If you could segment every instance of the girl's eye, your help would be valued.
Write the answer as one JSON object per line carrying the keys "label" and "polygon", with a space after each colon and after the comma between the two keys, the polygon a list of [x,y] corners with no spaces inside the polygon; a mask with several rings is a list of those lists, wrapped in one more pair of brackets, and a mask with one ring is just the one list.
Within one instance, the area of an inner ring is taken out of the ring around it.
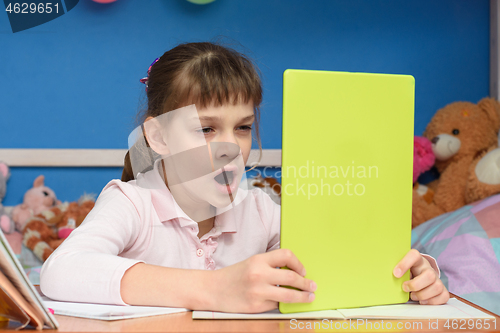
{"label": "girl's eye", "polygon": [[197,130],[198,133],[208,134],[212,132],[213,130],[213,129],[209,127],[207,127]]}
{"label": "girl's eye", "polygon": [[246,126],[241,126],[237,129],[244,131],[250,131],[253,129],[251,128],[253,127],[249,126],[244,125]]}

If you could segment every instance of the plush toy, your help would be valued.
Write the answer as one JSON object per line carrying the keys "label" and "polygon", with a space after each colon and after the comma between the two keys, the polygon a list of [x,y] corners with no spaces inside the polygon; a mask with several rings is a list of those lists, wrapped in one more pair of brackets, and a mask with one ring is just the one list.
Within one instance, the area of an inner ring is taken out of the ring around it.
{"label": "plush toy", "polygon": [[66,239],[72,231],[82,223],[86,216],[93,208],[95,199],[89,195],[84,195],[78,202],[74,202],[70,203],[59,219],[56,224],[57,230],[57,234],[59,239]]}
{"label": "plush toy", "polygon": [[435,165],[440,174],[439,179],[427,185],[435,191],[432,202],[428,202],[414,190],[413,197],[413,203],[412,226],[414,227],[438,215],[455,210],[467,204],[500,192],[500,150],[498,146],[498,133],[500,126],[500,105],[496,100],[489,98],[484,98],[476,104],[465,102],[454,102],[437,111],[424,132],[424,136],[432,142],[432,149],[436,158]]}
{"label": "plush toy", "polygon": [[8,167],[4,162],[0,162],[0,227],[3,232],[7,234],[11,233],[15,231],[15,227],[14,223],[9,216],[5,211],[5,209],[1,203],[1,202],[5,196],[6,192],[7,185],[7,181],[10,176],[10,171]]}
{"label": "plush toy", "polygon": [[418,183],[417,181],[419,176],[423,173],[431,169],[435,162],[435,156],[432,150],[431,141],[424,137],[416,136],[414,138],[414,147],[413,170],[413,187],[416,191],[427,203],[431,203],[434,195],[434,191],[426,186]]}
{"label": "plush toy", "polygon": [[86,216],[94,206],[94,197],[85,194],[78,202],[64,203],[44,211],[30,218],[27,222],[23,232],[23,244],[32,251],[41,261],[45,261],[53,252],[69,235],[72,231],[82,223]]}
{"label": "plush toy", "polygon": [[62,203],[56,198],[54,191],[44,185],[44,176],[40,175],[35,180],[33,184],[33,188],[30,189],[25,193],[23,203],[14,207],[12,211],[12,219],[15,223],[16,229],[21,232],[29,219],[43,211],[51,208]]}
{"label": "plush toy", "polygon": [[435,156],[432,149],[431,141],[425,137],[415,136],[414,139],[414,148],[413,171],[413,183],[416,183],[419,176],[426,171],[431,169],[435,162]]}

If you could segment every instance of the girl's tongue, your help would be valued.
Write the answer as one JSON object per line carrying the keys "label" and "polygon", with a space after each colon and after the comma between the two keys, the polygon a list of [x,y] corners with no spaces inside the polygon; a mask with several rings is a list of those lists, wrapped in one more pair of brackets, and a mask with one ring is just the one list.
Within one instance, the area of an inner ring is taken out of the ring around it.
{"label": "girl's tongue", "polygon": [[227,186],[231,184],[233,180],[233,171],[223,171],[223,172],[213,178],[219,183],[219,184]]}

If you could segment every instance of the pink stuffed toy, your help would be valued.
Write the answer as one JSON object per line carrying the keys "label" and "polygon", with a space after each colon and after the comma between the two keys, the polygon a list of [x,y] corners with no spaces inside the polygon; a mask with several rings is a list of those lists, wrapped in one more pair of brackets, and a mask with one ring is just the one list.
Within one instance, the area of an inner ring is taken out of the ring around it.
{"label": "pink stuffed toy", "polygon": [[432,145],[429,139],[424,137],[416,136],[414,138],[414,151],[413,174],[413,183],[415,183],[420,175],[431,168],[435,162],[435,156],[432,149]]}
{"label": "pink stuffed toy", "polygon": [[17,231],[22,232],[28,220],[32,217],[61,203],[56,197],[55,193],[49,188],[44,185],[44,176],[40,175],[35,180],[33,184],[33,188],[29,189],[25,194],[23,203],[14,207],[12,213],[12,219],[15,223]]}
{"label": "pink stuffed toy", "polygon": [[414,151],[413,174],[413,178],[414,188],[420,197],[421,196],[428,203],[432,202],[434,195],[434,191],[426,186],[422,185],[417,182],[418,177],[423,173],[431,169],[435,162],[435,156],[432,149],[432,144],[430,140],[424,137],[414,136]]}
{"label": "pink stuffed toy", "polygon": [[10,170],[6,163],[0,162],[0,227],[2,231],[6,234],[10,234],[10,233],[14,232],[15,227],[13,222],[10,218],[6,211],[1,202],[5,196],[6,192],[7,185],[7,181],[10,176]]}

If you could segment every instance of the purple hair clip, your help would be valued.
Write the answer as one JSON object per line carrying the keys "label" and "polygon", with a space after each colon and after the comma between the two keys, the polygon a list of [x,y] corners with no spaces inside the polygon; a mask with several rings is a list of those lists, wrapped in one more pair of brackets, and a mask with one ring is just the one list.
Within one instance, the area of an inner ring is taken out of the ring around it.
{"label": "purple hair clip", "polygon": [[155,63],[159,61],[159,58],[156,58],[152,64],[149,67],[147,72],[147,76],[141,79],[140,78],[140,82],[146,85],[146,91],[147,93],[148,85],[148,81],[150,72],[152,67]]}

